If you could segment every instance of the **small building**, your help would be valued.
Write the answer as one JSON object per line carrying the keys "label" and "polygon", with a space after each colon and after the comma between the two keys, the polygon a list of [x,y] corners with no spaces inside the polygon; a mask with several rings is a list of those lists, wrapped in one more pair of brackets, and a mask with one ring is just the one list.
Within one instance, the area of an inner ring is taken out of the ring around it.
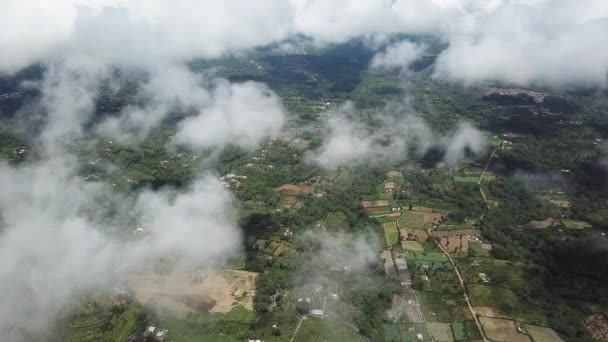
{"label": "small building", "polygon": [[153,336],[155,331],[156,331],[156,327],[151,325],[144,330],[143,337]]}
{"label": "small building", "polygon": [[322,318],[324,317],[324,313],[323,310],[316,309],[312,309],[314,310],[311,310],[311,314],[316,317]]}
{"label": "small building", "polygon": [[388,182],[384,184],[384,186],[385,192],[389,193],[393,193],[395,190],[395,183],[393,182]]}

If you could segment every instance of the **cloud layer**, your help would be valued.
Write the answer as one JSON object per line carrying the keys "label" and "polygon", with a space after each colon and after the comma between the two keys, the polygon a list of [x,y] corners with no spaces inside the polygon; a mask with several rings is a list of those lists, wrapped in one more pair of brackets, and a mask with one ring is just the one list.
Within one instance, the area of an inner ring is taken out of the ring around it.
{"label": "cloud layer", "polygon": [[0,49],[3,53],[0,71],[13,72],[34,62],[45,61],[67,55],[84,55],[112,64],[137,64],[148,68],[160,60],[174,62],[199,57],[213,57],[279,41],[295,34],[311,36],[316,43],[342,42],[355,37],[399,33],[430,33],[438,36],[449,44],[437,61],[436,76],[467,83],[499,81],[524,85],[536,84],[556,87],[575,85],[605,87],[608,68],[608,50],[603,42],[608,26],[608,4],[602,0],[495,0],[482,2],[475,0],[404,0],[396,1],[374,0],[276,0],[249,3],[233,0],[219,2],[184,0],[170,2],[134,0],[63,0],[45,4],[30,0],[7,0],[0,6],[0,20],[12,29],[0,33]]}

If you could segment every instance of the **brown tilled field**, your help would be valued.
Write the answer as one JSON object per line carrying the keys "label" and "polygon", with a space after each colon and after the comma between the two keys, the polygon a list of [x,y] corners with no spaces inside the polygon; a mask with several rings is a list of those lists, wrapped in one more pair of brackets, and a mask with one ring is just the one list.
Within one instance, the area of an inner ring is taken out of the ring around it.
{"label": "brown tilled field", "polygon": [[166,275],[144,274],[133,274],[128,281],[129,288],[134,292],[134,296],[142,303],[177,313],[197,312],[201,313],[228,312],[237,304],[251,310],[253,298],[255,293],[255,280],[258,273],[232,270],[217,271],[209,272],[198,284],[194,280],[192,274],[181,273]]}
{"label": "brown tilled field", "polygon": [[439,224],[439,223],[443,217],[443,214],[438,213],[424,212],[424,222],[427,223],[435,224]]}
{"label": "brown tilled field", "polygon": [[363,201],[362,202],[362,206],[365,208],[381,207],[385,207],[389,206],[389,201],[387,200],[365,200]]}
{"label": "brown tilled field", "polygon": [[275,191],[279,192],[285,195],[311,194],[315,193],[315,187],[313,186],[301,184],[285,184],[275,188]]}

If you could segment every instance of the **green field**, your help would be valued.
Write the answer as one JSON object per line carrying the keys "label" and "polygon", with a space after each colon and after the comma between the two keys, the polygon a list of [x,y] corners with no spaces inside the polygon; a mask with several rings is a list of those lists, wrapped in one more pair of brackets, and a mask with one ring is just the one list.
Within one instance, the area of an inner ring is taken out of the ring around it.
{"label": "green field", "polygon": [[423,252],[424,252],[424,248],[423,247],[419,242],[415,241],[403,241],[402,244],[403,248],[410,251]]}
{"label": "green field", "polygon": [[401,323],[397,324],[384,324],[385,337],[387,342],[400,342],[421,341],[417,338],[417,334],[421,334],[423,337],[423,341],[431,341],[428,331],[425,324],[406,323]]}
{"label": "green field", "polygon": [[466,322],[455,322],[451,324],[452,332],[455,340],[458,341],[476,339],[480,339],[481,335],[476,325],[473,321],[468,321]]}
{"label": "green field", "polygon": [[407,258],[413,260],[419,261],[438,262],[448,262],[448,260],[446,256],[442,253],[436,252],[423,252],[411,251],[410,253],[409,251]]}
{"label": "green field", "polygon": [[480,177],[474,176],[454,176],[453,178],[454,182],[473,183],[474,183],[478,182],[479,178]]}
{"label": "green field", "polygon": [[496,307],[501,309],[504,307],[510,307],[519,302],[518,298],[512,290],[508,288],[496,286],[475,284],[469,284],[467,287],[468,292],[472,305],[477,306],[487,306]]}
{"label": "green field", "polygon": [[[233,341],[238,337],[246,338],[247,336],[250,324],[255,320],[255,314],[241,306],[237,306],[229,312],[225,314],[211,314],[207,315],[195,314],[191,314],[184,318],[168,317],[161,317],[160,326],[169,330],[169,336],[172,340],[192,342],[197,341]],[[232,340],[223,335],[228,335],[233,336]]]}
{"label": "green field", "polygon": [[592,225],[586,222],[574,220],[564,219],[561,221],[564,226],[565,227],[569,229],[581,229],[590,228],[593,226]]}
{"label": "green field", "polygon": [[563,340],[554,330],[550,328],[530,325],[525,325],[525,329],[532,338],[533,342],[563,342]]}
{"label": "green field", "polygon": [[[311,317],[310,317],[303,321],[301,326],[293,342],[304,342],[345,341],[362,342],[367,340],[361,336],[350,326],[330,321],[324,321]],[[289,341],[289,336],[281,336],[281,341]]]}
{"label": "green field", "polygon": [[424,214],[416,211],[408,210],[404,210],[403,215],[400,221],[401,224],[406,227],[412,229],[425,229],[427,225],[425,224],[424,219]]}
{"label": "green field", "polygon": [[451,324],[447,323],[427,323],[427,327],[431,335],[435,341],[440,342],[449,342],[454,341],[453,334],[451,328]]}
{"label": "green field", "polygon": [[399,241],[399,230],[398,230],[396,222],[386,222],[388,223],[383,223],[383,229],[386,241],[388,245],[388,246],[392,246],[398,243]]}

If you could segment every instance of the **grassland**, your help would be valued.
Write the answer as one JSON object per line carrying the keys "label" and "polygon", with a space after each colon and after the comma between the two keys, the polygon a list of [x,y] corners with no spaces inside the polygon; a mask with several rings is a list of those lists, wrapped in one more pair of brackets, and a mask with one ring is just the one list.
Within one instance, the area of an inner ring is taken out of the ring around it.
{"label": "grassland", "polygon": [[455,341],[459,341],[479,339],[482,337],[477,327],[473,321],[467,321],[465,322],[455,322],[451,324],[451,328]]}
{"label": "grassland", "polygon": [[383,223],[383,229],[385,238],[388,245],[391,246],[396,245],[399,241],[399,233],[396,222],[386,222],[388,223]]}
{"label": "grassland", "polygon": [[398,342],[421,341],[417,338],[417,334],[421,334],[423,337],[423,341],[431,341],[431,338],[425,325],[426,324],[406,323],[401,323],[397,324],[384,324],[385,335],[386,341],[394,342]]}
{"label": "grassland", "polygon": [[186,341],[190,342],[199,341],[235,341],[223,335],[235,336],[241,338],[246,338],[250,326],[255,320],[255,314],[241,306],[237,306],[229,312],[225,314],[190,314],[185,317],[167,316],[161,315],[160,326],[169,330],[170,338],[176,341]]}
{"label": "grassland", "polygon": [[[355,342],[360,341],[365,341],[365,339],[358,334],[351,326],[330,321],[324,321],[310,317],[302,322],[302,324],[297,334],[294,339],[294,342],[302,342],[341,341],[351,341]],[[289,340],[288,336],[280,339],[281,341],[285,341]]]}
{"label": "grassland", "polygon": [[401,220],[402,224],[406,227],[412,229],[425,229],[428,225],[425,224],[424,215],[422,212],[407,210],[403,211],[403,216]]}
{"label": "grassland", "polygon": [[545,327],[529,325],[525,325],[525,329],[532,338],[533,342],[563,342],[563,340],[553,329]]}
{"label": "grassland", "polygon": [[574,220],[566,219],[561,220],[561,221],[564,226],[565,227],[569,229],[581,229],[590,228],[593,226],[592,225],[586,222]]}
{"label": "grassland", "polygon": [[427,327],[433,339],[438,342],[450,342],[454,341],[454,339],[451,328],[451,324],[447,323],[427,323]]}
{"label": "grassland", "polygon": [[422,245],[417,241],[403,241],[402,244],[403,249],[416,252],[424,252],[424,249]]}

